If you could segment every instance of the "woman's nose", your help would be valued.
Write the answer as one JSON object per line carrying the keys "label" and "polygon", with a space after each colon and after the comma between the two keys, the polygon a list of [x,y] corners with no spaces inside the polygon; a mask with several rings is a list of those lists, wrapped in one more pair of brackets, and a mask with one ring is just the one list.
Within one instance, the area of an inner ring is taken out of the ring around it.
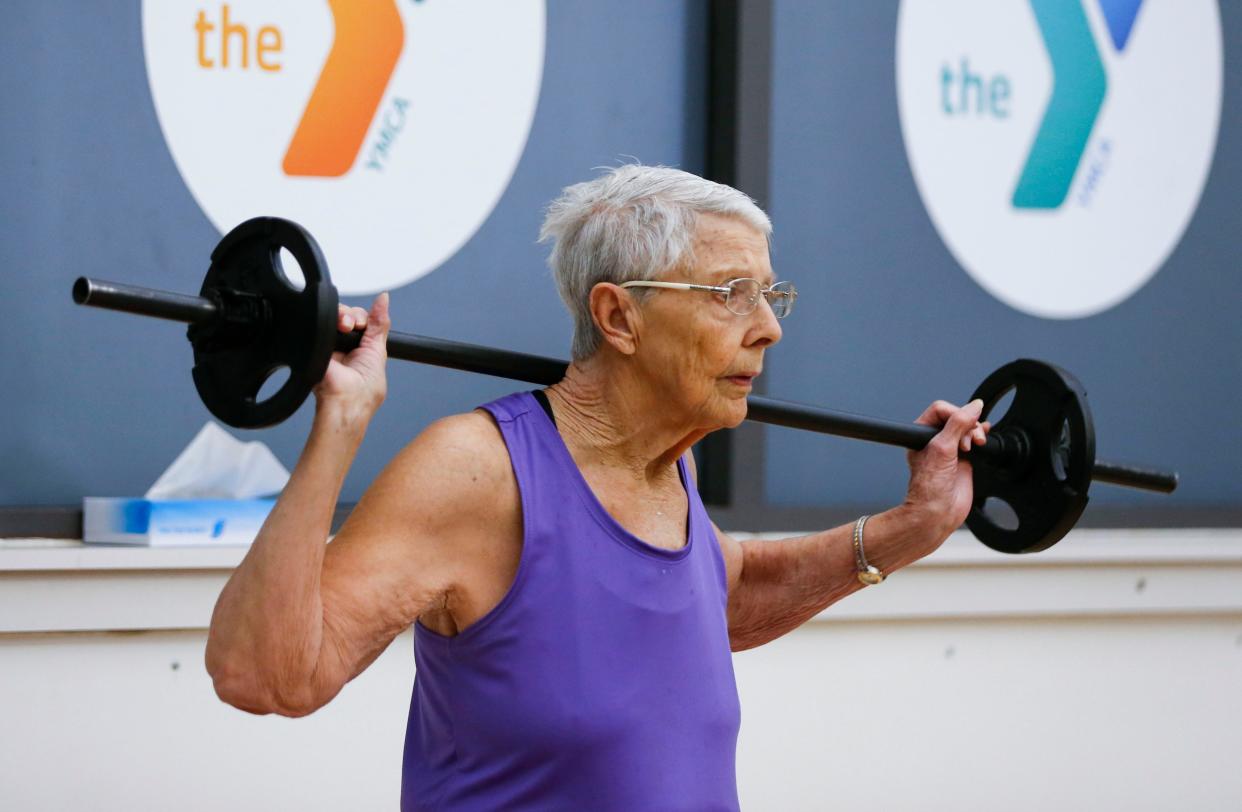
{"label": "woman's nose", "polygon": [[782,329],[766,297],[761,296],[759,304],[750,316],[756,321],[749,344],[757,344],[763,346],[768,346],[779,342],[782,336]]}

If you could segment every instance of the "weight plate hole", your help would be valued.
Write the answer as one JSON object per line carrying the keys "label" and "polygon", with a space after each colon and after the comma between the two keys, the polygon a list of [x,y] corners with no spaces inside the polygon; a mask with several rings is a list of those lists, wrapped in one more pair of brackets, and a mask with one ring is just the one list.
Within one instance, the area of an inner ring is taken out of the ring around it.
{"label": "weight plate hole", "polygon": [[1011,386],[1001,394],[992,407],[986,411],[985,419],[995,426],[1002,420],[1012,405],[1016,391],[1016,387]]}
{"label": "weight plate hole", "polygon": [[305,289],[305,278],[299,263],[292,253],[282,246],[279,252],[277,265],[285,282],[294,290],[299,292]]}
{"label": "weight plate hole", "polygon": [[982,512],[992,524],[1005,531],[1014,531],[1019,528],[1020,522],[1016,513],[1007,502],[997,497],[989,497],[983,505]]}
{"label": "weight plate hole", "polygon": [[256,403],[264,403],[280,391],[280,390],[290,378],[291,370],[289,366],[281,366],[273,370],[264,381],[256,396]]}
{"label": "weight plate hole", "polygon": [[1068,477],[1068,471],[1072,449],[1069,420],[1064,418],[1057,441],[1051,446],[1051,462],[1053,473],[1058,481],[1065,482]]}

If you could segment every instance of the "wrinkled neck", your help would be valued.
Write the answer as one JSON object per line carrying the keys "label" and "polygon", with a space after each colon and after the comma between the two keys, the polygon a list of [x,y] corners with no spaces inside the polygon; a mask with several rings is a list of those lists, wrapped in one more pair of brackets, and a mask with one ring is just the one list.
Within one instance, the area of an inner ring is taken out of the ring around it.
{"label": "wrinkled neck", "polygon": [[677,460],[708,432],[686,416],[670,411],[666,399],[660,397],[656,388],[640,380],[632,366],[620,359],[597,356],[570,364],[564,379],[548,389],[559,431],[580,461],[618,466],[649,482],[654,482],[667,476]]}

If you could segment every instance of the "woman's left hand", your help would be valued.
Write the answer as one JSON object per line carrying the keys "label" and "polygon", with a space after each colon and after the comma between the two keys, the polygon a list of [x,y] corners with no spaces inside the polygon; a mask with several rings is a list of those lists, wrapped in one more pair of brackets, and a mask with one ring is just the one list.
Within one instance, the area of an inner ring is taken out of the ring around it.
{"label": "woman's left hand", "polygon": [[961,407],[942,400],[934,403],[914,422],[942,429],[923,450],[906,454],[911,473],[905,506],[934,532],[937,546],[964,522],[971,508],[973,498],[972,467],[969,461],[958,454],[971,450],[971,446],[984,444],[992,424],[979,421],[984,403],[977,399]]}

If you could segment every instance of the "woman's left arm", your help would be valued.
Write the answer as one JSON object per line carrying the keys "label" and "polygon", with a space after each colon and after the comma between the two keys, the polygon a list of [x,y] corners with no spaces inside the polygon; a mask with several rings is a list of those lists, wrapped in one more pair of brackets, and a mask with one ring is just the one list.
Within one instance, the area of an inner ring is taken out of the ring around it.
{"label": "woman's left arm", "polygon": [[[833,603],[864,587],[858,578],[853,547],[853,523],[806,536],[779,540],[737,540],[717,529],[717,535],[726,563],[729,587],[728,621],[731,646],[734,652],[756,647],[795,629]],[[865,550],[867,561],[887,575],[927,555],[942,543],[938,531],[918,519],[911,507],[904,505],[870,517],[865,527]]]}
{"label": "woman's left arm", "polygon": [[[791,631],[833,603],[861,589],[853,544],[853,523],[806,536],[773,541],[757,540],[739,541],[716,529],[727,571],[729,632],[733,651],[756,647]],[[867,561],[887,575],[933,552],[964,521],[972,502],[972,473],[970,464],[958,452],[969,450],[972,444],[985,442],[989,424],[978,422],[983,404],[978,400],[961,407],[937,400],[915,422],[942,429],[924,450],[907,454],[911,473],[905,501],[899,506],[871,517],[865,525],[864,546]]]}

